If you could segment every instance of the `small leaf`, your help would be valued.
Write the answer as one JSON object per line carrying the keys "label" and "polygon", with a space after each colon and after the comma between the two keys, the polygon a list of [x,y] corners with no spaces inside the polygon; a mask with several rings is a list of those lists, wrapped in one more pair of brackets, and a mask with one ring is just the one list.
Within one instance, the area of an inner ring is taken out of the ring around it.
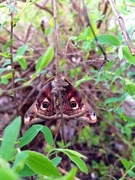
{"label": "small leaf", "polygon": [[78,167],[81,171],[86,173],[87,174],[88,174],[88,170],[86,165],[85,162],[80,158],[85,158],[87,157],[83,155],[78,152],[72,150],[66,149],[56,149],[56,151],[58,151],[62,152],[68,156]]}
{"label": "small leaf", "polygon": [[[130,170],[128,173],[131,177],[134,177],[131,179],[135,179],[135,174],[134,170]],[[133,169],[135,168],[135,164],[134,167]]]}
{"label": "small leaf", "polygon": [[105,102],[105,104],[117,102],[121,102],[125,100],[128,95],[128,93],[123,94],[121,97],[116,97],[108,98]]}
{"label": "small leaf", "polygon": [[19,172],[19,176],[22,177],[28,177],[36,175],[37,173],[33,171],[30,167],[25,164],[23,169]]}
{"label": "small leaf", "polygon": [[43,133],[46,140],[49,145],[52,146],[53,144],[53,137],[51,132],[49,128],[45,126],[42,126],[41,132]]}
{"label": "small leaf", "polygon": [[133,83],[128,83],[130,84],[126,83],[124,86],[124,90],[130,94],[132,97],[135,93],[135,84]]}
{"label": "small leaf", "polygon": [[97,38],[100,44],[108,44],[114,46],[119,46],[120,44],[120,40],[119,42],[118,38],[115,37],[115,36],[107,34],[101,34],[103,35],[99,35]]}
{"label": "small leaf", "polygon": [[26,131],[22,137],[20,141],[19,147],[21,148],[33,140],[40,131],[42,128],[42,126],[40,125],[34,125]]}
{"label": "small leaf", "polygon": [[109,71],[112,67],[114,64],[114,60],[109,60],[106,64],[106,71]]}
{"label": "small leaf", "polygon": [[5,76],[2,76],[1,79],[1,83],[5,85],[7,85],[9,81],[8,80]]}
{"label": "small leaf", "polygon": [[17,8],[16,10],[15,6],[9,5],[6,6],[11,10],[16,13],[18,13]]}
{"label": "small leaf", "polygon": [[3,55],[7,50],[14,40],[12,39],[8,41],[4,46],[2,50]]}
{"label": "small leaf", "polygon": [[50,160],[53,162],[54,166],[58,167],[56,166],[58,166],[62,159],[62,158],[58,156]]}
{"label": "small leaf", "polygon": [[50,46],[47,50],[45,54],[39,58],[37,63],[36,66],[36,72],[38,73],[44,68],[49,65],[49,64],[52,60],[54,55],[54,47],[52,46]]}
{"label": "small leaf", "polygon": [[81,171],[87,174],[88,174],[88,170],[86,165],[84,161],[80,158],[71,154],[67,154],[72,161],[76,164]]}
{"label": "small leaf", "polygon": [[105,104],[110,103],[117,102],[121,102],[121,99],[118,97],[111,97],[113,98],[108,98],[105,102]]}
{"label": "small leaf", "polygon": [[0,74],[1,74],[6,71],[7,71],[7,68],[0,68]]}
{"label": "small leaf", "polygon": [[118,55],[120,60],[122,60],[123,56],[123,53],[121,45],[118,50]]}
{"label": "small leaf", "polygon": [[15,26],[20,19],[18,17],[14,17],[13,20],[13,25]]}
{"label": "small leaf", "polygon": [[27,81],[23,78],[16,78],[15,81],[15,83],[23,81],[24,82],[25,82]]}
{"label": "small leaf", "polygon": [[39,132],[42,132],[43,133],[46,140],[49,145],[52,146],[53,144],[53,137],[51,132],[49,128],[45,126],[41,125],[33,125],[32,127],[28,129],[22,137],[20,141],[20,148],[21,148],[33,140]]}
{"label": "small leaf", "polygon": [[[62,177],[56,178],[54,179],[57,180],[73,180],[75,177],[77,170],[75,167],[73,168],[72,168],[70,172]],[[55,180],[53,179],[48,179],[51,180]]]}
{"label": "small leaf", "polygon": [[132,156],[135,163],[135,147],[133,147],[132,152]]}
{"label": "small leaf", "polygon": [[52,160],[50,160],[42,154],[32,151],[27,151],[29,155],[29,156],[26,160],[26,164],[35,172],[38,174],[46,176],[57,177],[61,176],[60,172],[59,171],[53,164],[51,161]]}
{"label": "small leaf", "polygon": [[122,48],[123,54],[127,61],[132,64],[135,64],[135,56],[132,55],[128,47],[129,46],[123,46]]}
{"label": "small leaf", "polygon": [[2,66],[3,67],[7,68],[7,67],[11,65],[11,61],[9,59],[5,61]]}
{"label": "small leaf", "polygon": [[27,157],[28,157],[28,153],[24,151],[21,152],[16,155],[16,156],[15,160],[13,164],[12,169],[13,170],[17,172],[19,172],[24,168],[24,164]]}
{"label": "small leaf", "polygon": [[3,91],[0,87],[0,95],[4,94],[3,93]]}
{"label": "small leaf", "polygon": [[89,76],[86,74],[83,78],[77,81],[76,80],[75,87],[77,87],[82,83],[92,80],[93,78]]}
{"label": "small leaf", "polygon": [[55,150],[60,151],[64,153],[71,154],[80,158],[84,158],[87,159],[87,157],[76,151],[69,149],[57,149]]}
{"label": "small leaf", "polygon": [[16,59],[20,65],[23,70],[26,70],[27,68],[27,63],[24,57],[25,56],[17,56]]}
{"label": "small leaf", "polygon": [[26,44],[18,48],[17,53],[17,55],[22,56],[23,56],[28,48],[28,45]]}
{"label": "small leaf", "polygon": [[19,134],[21,123],[21,117],[17,117],[10,125],[5,128],[3,140],[1,146],[1,155],[3,158],[3,159],[7,160],[7,161],[11,159],[14,151],[14,147],[17,140],[17,138]]}
{"label": "small leaf", "polygon": [[19,178],[16,173],[12,171],[12,170],[6,167],[0,167],[0,179],[3,180],[18,180]]}
{"label": "small leaf", "polygon": [[[8,25],[8,21],[4,21],[4,22],[0,24],[0,31],[7,23]],[[0,6],[0,8],[1,8],[1,7]]]}
{"label": "small leaf", "polygon": [[131,166],[131,162],[127,160],[124,158],[120,158],[121,162],[125,168],[127,172],[127,169],[128,171]]}

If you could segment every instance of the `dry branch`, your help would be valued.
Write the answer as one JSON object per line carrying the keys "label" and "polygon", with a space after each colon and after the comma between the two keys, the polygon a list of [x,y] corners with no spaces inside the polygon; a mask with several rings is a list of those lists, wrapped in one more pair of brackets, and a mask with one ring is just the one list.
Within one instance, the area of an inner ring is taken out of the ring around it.
{"label": "dry branch", "polygon": [[128,34],[126,28],[124,21],[119,12],[116,8],[115,4],[114,4],[113,0],[108,0],[115,15],[117,19],[121,29],[123,35],[125,39],[130,50],[132,55],[135,55],[135,47],[134,47]]}

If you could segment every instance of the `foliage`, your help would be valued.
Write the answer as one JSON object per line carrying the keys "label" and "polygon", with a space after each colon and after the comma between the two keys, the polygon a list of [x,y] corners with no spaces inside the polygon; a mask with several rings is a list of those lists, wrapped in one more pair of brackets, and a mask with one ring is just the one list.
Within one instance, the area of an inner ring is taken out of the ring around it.
{"label": "foliage", "polygon": [[[6,128],[4,132],[4,134],[1,145],[0,152],[1,159],[0,160],[1,165],[0,168],[0,177],[1,179],[5,177],[6,178],[13,180],[14,179],[19,179],[16,177],[28,177],[34,175],[38,175],[38,178],[41,179],[44,177],[47,179],[57,179],[59,176],[59,179],[66,180],[73,179],[76,173],[76,169],[74,168],[66,175],[62,177],[61,178],[61,174],[59,171],[58,167],[57,167],[61,160],[59,156],[56,157],[55,160],[50,157],[55,154],[57,155],[59,151],[67,155],[78,167],[82,172],[88,173],[87,168],[84,162],[81,158],[86,158],[86,157],[75,151],[68,149],[63,148],[61,149],[57,148],[53,148],[53,140],[51,132],[46,126],[39,125],[35,125],[30,128],[30,129],[26,131],[22,137],[18,139],[19,132],[21,123],[21,119],[22,118],[18,117],[8,126]],[[35,137],[40,131],[44,134],[45,139],[47,142],[50,150],[46,156],[40,153],[34,151],[26,150],[21,150],[22,147],[32,141]],[[17,128],[17,131],[13,130]]]}
{"label": "foliage", "polygon": [[[98,43],[95,38],[91,28],[86,26],[87,23],[84,17],[84,13],[80,4],[73,1],[65,0],[58,1],[58,16],[57,18],[59,31],[60,65],[60,72],[70,78],[75,85],[81,92],[94,109],[98,117],[98,121],[96,125],[88,126],[86,124],[78,134],[78,139],[74,134],[74,145],[70,144],[71,149],[67,149],[60,141],[57,141],[57,148],[55,148],[52,133],[54,126],[48,127],[41,125],[34,125],[27,130],[23,126],[26,132],[18,139],[21,126],[20,116],[10,124],[11,116],[15,114],[15,107],[13,101],[8,100],[6,106],[3,99],[8,98],[13,98],[15,93],[17,98],[18,109],[23,118],[25,110],[31,105],[27,103],[33,98],[28,94],[22,93],[22,88],[32,87],[38,90],[38,86],[42,86],[47,78],[55,74],[54,41],[53,37],[54,27],[53,15],[50,2],[44,5],[39,1],[35,0],[33,1],[27,0],[25,1],[17,2],[17,5],[5,1],[0,4],[1,13],[0,36],[0,92],[1,96],[0,101],[2,105],[0,113],[0,118],[5,126],[0,128],[5,129],[3,137],[1,133],[0,164],[0,179],[17,179],[20,177],[28,177],[36,175],[40,179],[74,179],[77,170],[73,168],[65,176],[61,176],[58,166],[62,161],[64,153],[77,166],[80,177],[83,177],[82,172],[86,173],[92,180],[92,174],[98,179],[121,179],[135,178],[135,144],[134,140],[135,118],[134,107],[135,109],[135,82],[134,75],[135,57],[131,52],[129,47],[123,35],[125,31],[120,29],[120,26],[108,2],[97,1],[86,1],[89,18],[97,39]],[[124,1],[116,0],[116,7],[125,22],[127,32],[134,46],[134,42],[135,38],[134,33],[134,10],[135,0],[130,0]],[[44,155],[38,152],[29,150],[22,149],[37,137],[39,133],[43,134],[47,146],[44,151]],[[104,61],[104,55],[100,47],[106,52],[108,61]],[[78,152],[80,149],[87,154],[84,156]],[[11,36],[11,23],[13,27],[13,38]],[[88,154],[88,159],[82,160]],[[14,59],[11,64],[11,57]],[[10,13],[13,13],[13,17],[11,17]],[[12,86],[14,81],[15,87]],[[38,82],[42,80],[42,84]],[[9,107],[6,110],[5,106]]]}

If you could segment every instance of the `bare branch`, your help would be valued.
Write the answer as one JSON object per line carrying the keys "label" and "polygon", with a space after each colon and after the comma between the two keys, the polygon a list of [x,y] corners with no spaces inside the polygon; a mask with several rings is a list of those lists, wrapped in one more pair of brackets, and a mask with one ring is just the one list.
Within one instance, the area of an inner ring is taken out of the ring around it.
{"label": "bare branch", "polygon": [[95,33],[90,21],[88,14],[86,5],[85,4],[84,0],[82,0],[83,6],[84,16],[87,23],[87,27],[88,25],[90,27],[95,39],[97,47],[100,47],[98,48],[102,51],[104,58],[104,62],[102,66],[104,65],[107,60],[108,62],[107,57],[107,55],[103,48],[102,47],[98,42],[98,40]]}
{"label": "bare branch", "polygon": [[[11,68],[12,76],[12,88],[15,88],[15,74],[14,69],[13,54],[13,41],[10,45],[10,50],[11,60],[11,64],[12,70]],[[10,40],[13,40],[13,36],[14,24],[14,18],[13,20],[14,16],[14,13],[11,9],[11,15],[10,13],[11,17],[11,21],[10,32],[11,30],[10,35]],[[17,102],[16,91],[14,91],[14,101],[16,109],[16,113],[18,116],[18,106]],[[16,3],[16,0],[14,0],[14,3],[13,3],[15,7]]]}
{"label": "bare branch", "polygon": [[127,32],[126,27],[124,21],[119,12],[116,8],[115,4],[114,4],[113,0],[108,0],[115,15],[117,19],[121,29],[123,35],[125,39],[130,50],[132,55],[135,55],[135,47],[134,47],[130,38]]}
{"label": "bare branch", "polygon": [[41,5],[37,3],[34,4],[37,6],[37,7],[46,11],[52,15],[53,15],[52,10],[51,12],[48,8]]}
{"label": "bare branch", "polygon": [[[60,111],[61,127],[62,133],[61,135],[65,145],[66,143],[64,132],[64,121],[63,114],[62,101],[62,97],[60,89],[58,86],[59,83],[60,85],[60,80],[59,65],[59,50],[58,35],[57,19],[57,0],[52,0],[53,13],[54,23],[54,35],[55,49],[55,53],[56,69],[56,79],[57,83],[55,83],[55,87],[52,87],[58,91],[58,94],[60,102]],[[56,94],[54,97],[54,106],[56,106]],[[56,110],[56,115],[58,119],[58,113]],[[57,108],[56,109],[57,111]]]}

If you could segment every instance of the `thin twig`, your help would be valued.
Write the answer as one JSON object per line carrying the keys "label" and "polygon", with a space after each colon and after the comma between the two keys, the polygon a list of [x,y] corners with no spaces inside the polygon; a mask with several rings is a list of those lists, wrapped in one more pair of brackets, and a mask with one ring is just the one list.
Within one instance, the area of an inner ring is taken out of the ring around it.
{"label": "thin twig", "polygon": [[91,23],[90,20],[89,16],[88,15],[87,8],[85,4],[84,0],[82,0],[83,6],[84,16],[87,23],[87,27],[90,27],[95,39],[97,47],[100,47],[98,48],[102,51],[104,58],[104,62],[102,66],[101,67],[107,62],[105,61],[108,61],[106,52],[104,50],[100,44],[99,43],[93,28]]}
{"label": "thin twig", "polygon": [[[11,68],[12,76],[12,88],[15,88],[15,73],[14,69],[13,56],[13,42],[11,42],[10,47],[11,62],[11,64],[12,70]],[[13,36],[14,24],[14,18],[13,20],[14,16],[14,13],[11,9],[11,15],[10,13],[11,17],[11,21],[10,32],[10,40],[13,40]],[[14,91],[14,101],[16,109],[16,113],[18,116],[18,106],[17,102],[16,91]],[[16,2],[16,0],[14,0],[14,5],[12,6],[15,6]]]}
{"label": "thin twig", "polygon": [[54,0],[52,0],[53,11],[54,25],[54,35],[55,49],[55,54],[56,68],[56,77],[59,78],[59,61],[58,52],[59,54],[58,49],[59,51],[58,42],[58,34],[57,19],[57,12],[56,1]]}
{"label": "thin twig", "polygon": [[[53,11],[54,25],[54,35],[55,49],[55,53],[56,69],[56,88],[58,93],[58,97],[60,102],[59,101],[60,111],[61,118],[60,116],[61,122],[61,128],[62,132],[61,135],[65,145],[64,127],[64,122],[63,113],[62,102],[61,87],[60,79],[59,66],[59,51],[58,36],[57,18],[57,5],[56,0],[52,0]],[[54,103],[55,103],[54,105],[56,106],[56,101],[57,97],[54,97]],[[58,117],[58,113],[56,112],[57,117]],[[57,107],[56,110],[57,112]]]}
{"label": "thin twig", "polygon": [[[105,3],[101,3],[103,2],[99,3],[104,5],[104,7],[101,17],[105,16],[107,12],[108,8],[108,3],[109,5],[108,1],[105,1]],[[97,25],[98,30],[100,28],[103,21],[104,20],[100,20]]]}
{"label": "thin twig", "polygon": [[37,7],[46,11],[52,15],[53,15],[52,11],[51,11],[46,7],[36,3],[35,4]]}
{"label": "thin twig", "polygon": [[130,50],[132,55],[135,55],[135,47],[134,47],[130,38],[127,32],[126,27],[124,21],[119,12],[116,8],[116,7],[113,1],[112,0],[108,0],[115,15],[117,19],[121,29],[123,35],[125,39]]}
{"label": "thin twig", "polygon": [[[41,56],[40,52],[37,50],[32,46],[21,39],[17,37],[18,36],[13,33],[13,37],[16,38],[16,39],[24,44],[27,44],[33,51],[34,49],[34,52]],[[4,27],[2,28],[5,29],[9,34],[10,32],[10,31]]]}

